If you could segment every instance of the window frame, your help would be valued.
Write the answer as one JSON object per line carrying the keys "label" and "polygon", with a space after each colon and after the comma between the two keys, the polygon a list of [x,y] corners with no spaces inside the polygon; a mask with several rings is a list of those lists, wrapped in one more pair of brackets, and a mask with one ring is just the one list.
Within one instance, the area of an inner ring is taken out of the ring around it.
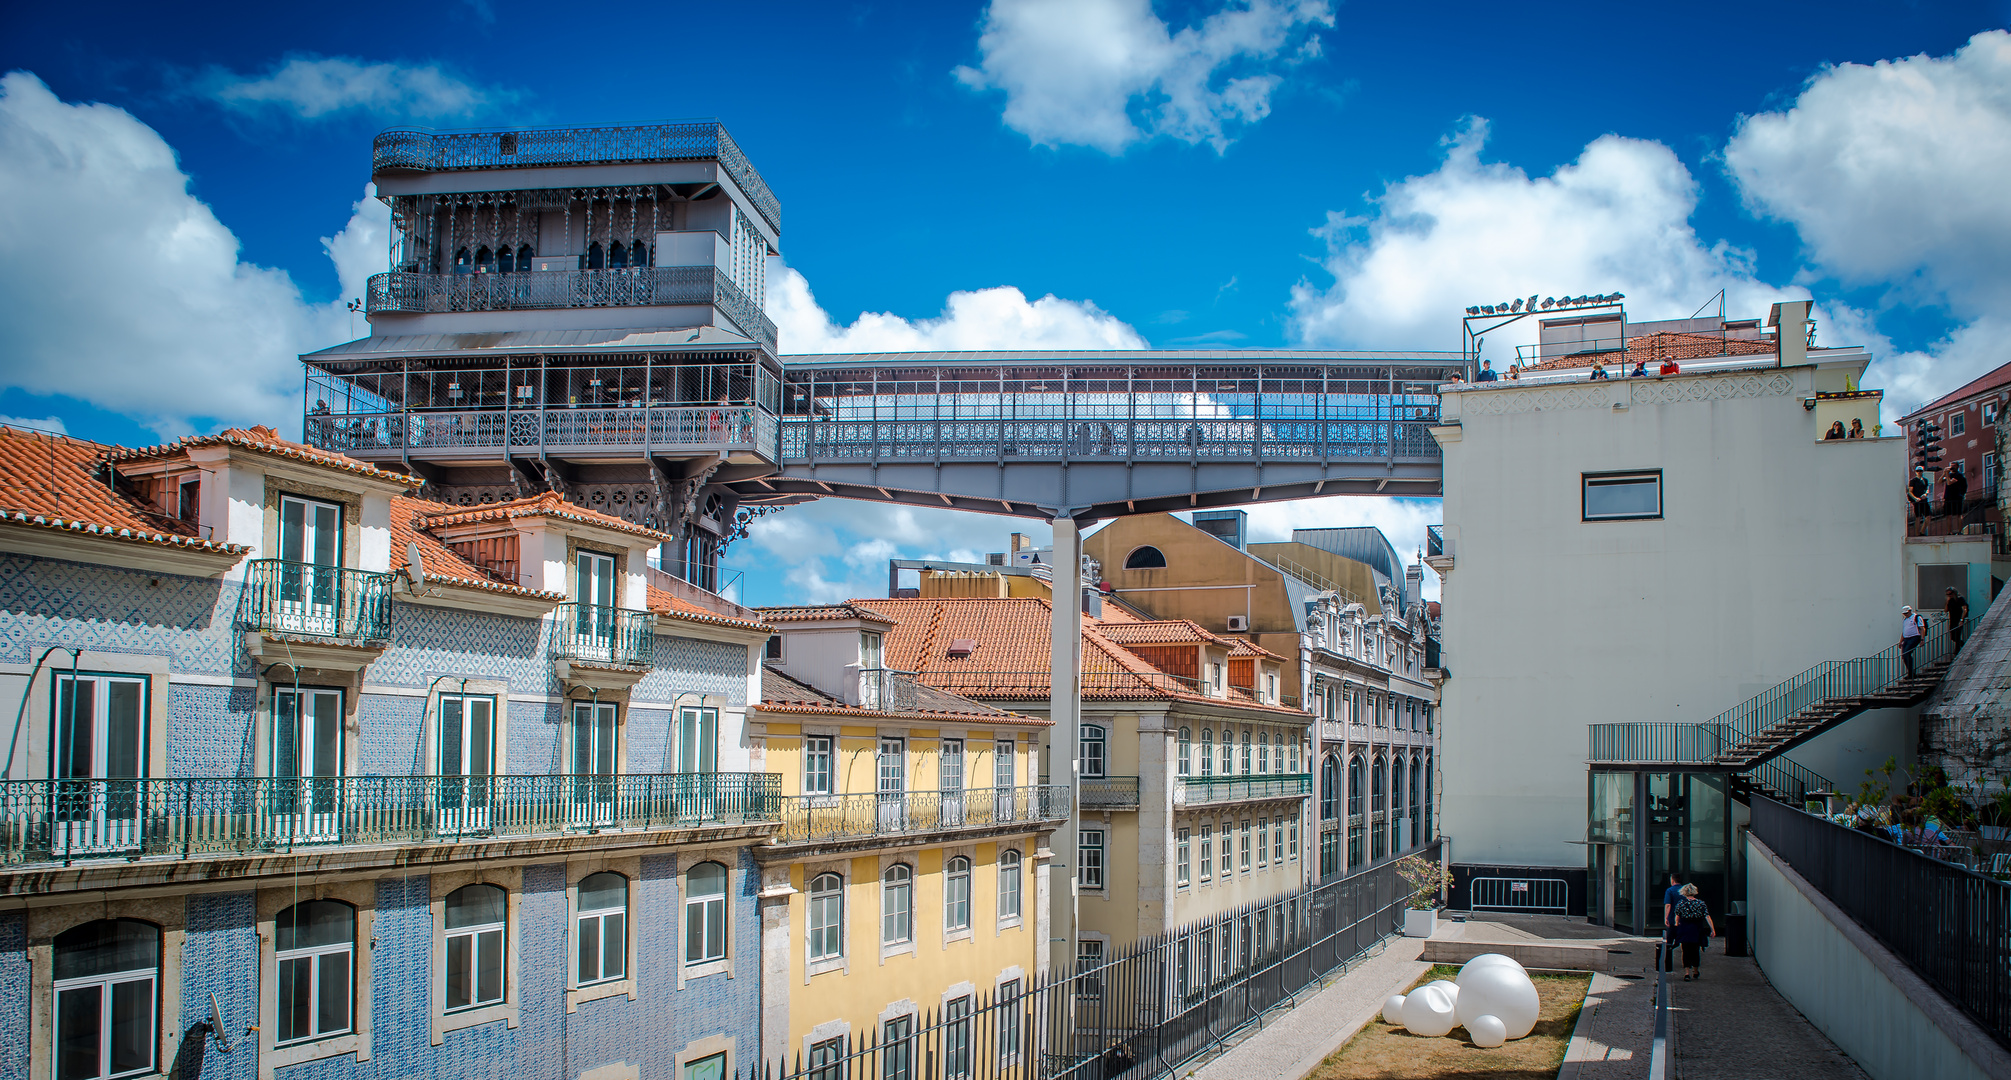
{"label": "window frame", "polygon": [[[835,966],[842,966],[847,957],[846,926],[846,881],[845,876],[831,870],[812,875],[806,891],[805,922],[806,961],[812,973]],[[819,953],[820,935],[836,945],[831,951]]]}
{"label": "window frame", "polygon": [[835,750],[836,736],[805,733],[803,740],[803,793],[807,796],[827,796],[835,794]]}
{"label": "window frame", "polygon": [[1191,775],[1192,763],[1191,759],[1193,746],[1191,728],[1183,725],[1178,728],[1177,739],[1177,776],[1186,777]]}
{"label": "window frame", "polygon": [[972,929],[973,896],[973,863],[970,857],[959,855],[947,859],[944,866],[944,935],[967,935]]}
{"label": "window frame", "polygon": [[[1665,518],[1666,500],[1663,469],[1644,469],[1610,472],[1581,473],[1581,523],[1621,521],[1660,520]],[[1596,486],[1617,486],[1624,483],[1637,484],[1651,480],[1653,484],[1655,506],[1652,513],[1605,513],[1594,515],[1591,511],[1589,493]]]}
{"label": "window frame", "polygon": [[[162,1055],[162,1020],[170,943],[165,927],[148,919],[120,917],[82,920],[53,936],[50,946],[47,1061],[52,1077],[60,1061],[58,1038],[64,993],[95,989],[98,997],[98,1042],[101,1070],[97,1075],[100,1080],[157,1075]],[[57,939],[100,922],[136,924],[150,929],[155,937],[152,965],[59,979],[55,977],[55,960],[60,954]],[[149,1057],[144,1065],[118,1072],[110,1072],[111,1040],[118,1024],[113,1014],[118,1005],[115,988],[143,982],[149,984],[151,992],[145,996],[152,1022],[145,1043]]]}
{"label": "window frame", "polygon": [[[510,933],[513,910],[514,890],[491,882],[469,882],[450,891],[442,898],[441,943],[445,958],[440,969],[438,1002],[444,1016],[452,1017],[481,1012],[509,1005],[513,998],[510,976],[516,965],[510,963],[510,945],[514,935]],[[495,888],[503,892],[504,911],[501,920],[457,927],[447,926],[447,906],[454,896],[465,890],[478,887]],[[451,1005],[453,941],[458,938],[469,939],[468,953],[470,998],[465,1004]],[[480,997],[480,972],[483,954],[482,937],[489,934],[499,934],[494,950],[499,953],[497,981],[499,993],[494,999]]]}
{"label": "window frame", "polygon": [[[701,974],[690,969],[723,963],[730,959],[732,951],[732,921],[729,901],[732,877],[730,868],[717,860],[706,860],[694,864],[682,874],[684,887],[681,894],[683,943],[681,951],[682,963],[688,974]],[[716,927],[718,942],[717,954],[712,953],[708,943],[706,954],[696,958],[690,955],[694,914],[698,918],[704,941],[709,943]],[[717,868],[719,891],[700,894],[692,880],[694,873],[706,867]]]}
{"label": "window frame", "polygon": [[1950,415],[1949,436],[1954,437],[1966,435],[1966,410],[1958,407]]}
{"label": "window frame", "polygon": [[1213,879],[1214,856],[1213,847],[1213,827],[1211,822],[1203,822],[1200,826],[1199,870],[1198,879],[1201,883],[1210,883]]}
{"label": "window frame", "polygon": [[1078,882],[1083,890],[1103,891],[1106,887],[1106,873],[1107,837],[1104,829],[1078,829]]}
{"label": "window frame", "polygon": [[[883,950],[911,949],[915,943],[914,924],[915,871],[913,867],[904,862],[894,862],[881,872],[880,945]],[[889,937],[890,920],[898,920],[899,936]]]}
{"label": "window frame", "polygon": [[[275,914],[273,940],[276,1005],[273,1049],[287,1049],[355,1034],[357,1019],[357,941],[360,918],[355,905],[337,898],[307,898]],[[335,904],[347,909],[349,918],[349,935],[346,943],[283,949],[279,946],[279,919],[288,913],[312,904]],[[325,961],[336,956],[346,957],[347,1012],[345,1025],[339,1029],[325,1031],[311,1030],[319,1021],[319,1004],[323,986],[322,973]],[[285,1038],[282,1033],[287,1011],[285,970],[288,962],[306,961],[309,973],[307,1010],[310,1018],[310,1034]]]}
{"label": "window frame", "polygon": [[[1122,565],[1123,570],[1145,570],[1166,569],[1170,566],[1162,549],[1154,545],[1147,544],[1139,546],[1128,552]],[[1148,552],[1159,560],[1155,563],[1139,560]]]}
{"label": "window frame", "polygon": [[1108,761],[1108,742],[1106,730],[1101,725],[1085,723],[1080,727],[1078,762],[1081,777],[1087,779],[1102,779],[1107,775]]}
{"label": "window frame", "polygon": [[1176,847],[1177,855],[1176,888],[1188,888],[1191,884],[1191,851],[1190,830],[1186,827],[1181,827],[1176,830]]}
{"label": "window frame", "polygon": [[997,919],[1002,924],[1018,924],[1023,918],[1024,892],[1024,857],[1018,848],[1004,847],[999,853],[997,870],[998,878]]}

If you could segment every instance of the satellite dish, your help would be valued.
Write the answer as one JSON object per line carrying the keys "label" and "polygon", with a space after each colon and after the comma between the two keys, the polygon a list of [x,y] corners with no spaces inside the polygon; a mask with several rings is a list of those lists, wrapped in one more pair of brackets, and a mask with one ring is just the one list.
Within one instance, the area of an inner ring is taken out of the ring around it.
{"label": "satellite dish", "polygon": [[215,993],[210,992],[210,1006],[211,1004],[209,1023],[212,1033],[219,1043],[222,1050],[226,1053],[230,1051],[230,1042],[224,1031],[223,1021],[220,1006]]}
{"label": "satellite dish", "polygon": [[425,581],[425,573],[421,551],[416,541],[408,541],[406,552],[408,559],[407,572],[415,589],[423,588]]}

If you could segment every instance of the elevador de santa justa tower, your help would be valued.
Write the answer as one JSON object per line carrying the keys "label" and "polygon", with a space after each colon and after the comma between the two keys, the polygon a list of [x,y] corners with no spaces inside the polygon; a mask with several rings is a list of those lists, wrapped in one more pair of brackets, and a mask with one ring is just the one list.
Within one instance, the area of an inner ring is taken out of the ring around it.
{"label": "elevador de santa justa tower", "polygon": [[366,300],[370,336],[306,355],[306,442],[426,478],[425,497],[474,506],[556,491],[568,501],[673,535],[661,553],[665,572],[715,591],[719,553],[749,521],[731,482],[772,472],[779,457],[780,374],[775,325],[763,314],[765,257],[779,253],[780,203],[720,123],[703,121],[640,126],[441,134],[415,130],[386,130],[372,145],[376,193],[392,210],[389,271],[370,278]]}

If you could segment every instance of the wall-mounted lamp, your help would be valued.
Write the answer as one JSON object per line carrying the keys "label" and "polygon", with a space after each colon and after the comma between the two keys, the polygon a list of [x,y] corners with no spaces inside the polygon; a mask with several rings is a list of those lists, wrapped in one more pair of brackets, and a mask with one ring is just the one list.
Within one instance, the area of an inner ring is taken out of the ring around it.
{"label": "wall-mounted lamp", "polygon": [[1805,411],[1813,411],[1816,404],[1816,398],[1812,397],[1805,397],[1802,402]]}

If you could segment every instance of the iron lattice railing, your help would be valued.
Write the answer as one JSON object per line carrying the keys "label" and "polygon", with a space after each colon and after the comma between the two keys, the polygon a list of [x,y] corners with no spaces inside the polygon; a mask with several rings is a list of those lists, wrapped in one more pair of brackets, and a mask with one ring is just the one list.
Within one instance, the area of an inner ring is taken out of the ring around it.
{"label": "iron lattice railing", "polygon": [[1085,809],[1137,809],[1140,803],[1139,776],[1102,776],[1082,778],[1079,782],[1080,805]]}
{"label": "iron lattice railing", "polygon": [[782,843],[824,842],[922,834],[946,830],[988,828],[1022,825],[1027,827],[1064,820],[1070,811],[1069,789],[1059,785],[1034,785],[1024,787],[795,796],[783,796],[781,810],[782,829],[775,840]]}
{"label": "iron lattice railing", "polygon": [[773,462],[778,454],[776,417],[755,406],[631,407],[602,408],[554,405],[544,408],[347,414],[308,414],[305,424],[309,444],[332,451],[367,453],[394,450],[539,450],[596,449],[752,451]]}
{"label": "iron lattice railing", "polygon": [[607,606],[569,602],[558,605],[552,655],[554,659],[605,667],[640,669],[649,667],[653,662],[655,617],[653,613]]}
{"label": "iron lattice railing", "polygon": [[388,637],[391,623],[393,574],[282,560],[256,560],[247,564],[246,588],[239,617],[246,628],[266,632],[306,636],[380,641]]}
{"label": "iron lattice railing", "polygon": [[916,689],[912,672],[883,668],[866,668],[858,670],[858,708],[892,712],[906,711],[915,707]]}
{"label": "iron lattice railing", "polygon": [[722,125],[712,120],[650,125],[457,133],[435,133],[410,129],[388,130],[377,135],[373,145],[373,171],[444,171],[522,167],[716,159],[773,230],[780,232],[780,202]]}
{"label": "iron lattice railing", "polygon": [[2005,1044],[2011,1045],[2011,966],[2006,963],[2005,942],[2011,939],[2011,885],[1767,799],[1752,801],[1751,832],[1804,879],[1900,957],[1914,971]]}
{"label": "iron lattice railing", "polygon": [[[1108,957],[1057,966],[1048,976],[955,1000],[858,1034],[819,1042],[783,1061],[770,1061],[738,1075],[749,1080],[883,1080],[889,1076],[985,1080],[1146,1080],[1175,1074],[1186,1063],[1353,963],[1397,931],[1410,890],[1392,861],[1309,890],[1301,890],[1148,938]],[[1440,851],[1435,843],[1417,853],[1435,861]]]}
{"label": "iron lattice railing", "polygon": [[1425,422],[1204,421],[1096,419],[1103,410],[1086,401],[1077,406],[1080,418],[1031,421],[998,419],[887,421],[847,421],[784,416],[782,450],[784,462],[1054,459],[1106,459],[1124,461],[1393,459],[1403,461],[1437,461],[1441,453]]}
{"label": "iron lattice railing", "polygon": [[749,773],[688,774],[284,777],[0,780],[0,862],[11,865],[87,858],[243,854],[317,846],[444,842],[495,837],[528,837],[594,831],[773,822],[780,811],[781,781],[777,774]]}
{"label": "iron lattice railing", "polygon": [[1312,792],[1311,774],[1274,774],[1203,777],[1182,777],[1179,781],[1180,803],[1188,807],[1213,804],[1306,796]]}
{"label": "iron lattice railing", "polygon": [[748,336],[775,350],[778,342],[776,327],[725,273],[712,266],[670,266],[460,274],[439,274],[392,271],[371,276],[366,290],[366,309],[370,314],[471,312],[663,305],[712,305],[724,312]]}
{"label": "iron lattice railing", "polygon": [[[918,673],[913,677],[924,685],[966,696],[1020,700],[1049,697],[1054,676],[1051,670],[1025,671],[1000,671],[951,668]],[[1111,697],[1150,691],[1195,695],[1205,693],[1199,680],[1157,672],[1138,672],[1127,670],[1083,671],[1080,686],[1085,697]]]}

